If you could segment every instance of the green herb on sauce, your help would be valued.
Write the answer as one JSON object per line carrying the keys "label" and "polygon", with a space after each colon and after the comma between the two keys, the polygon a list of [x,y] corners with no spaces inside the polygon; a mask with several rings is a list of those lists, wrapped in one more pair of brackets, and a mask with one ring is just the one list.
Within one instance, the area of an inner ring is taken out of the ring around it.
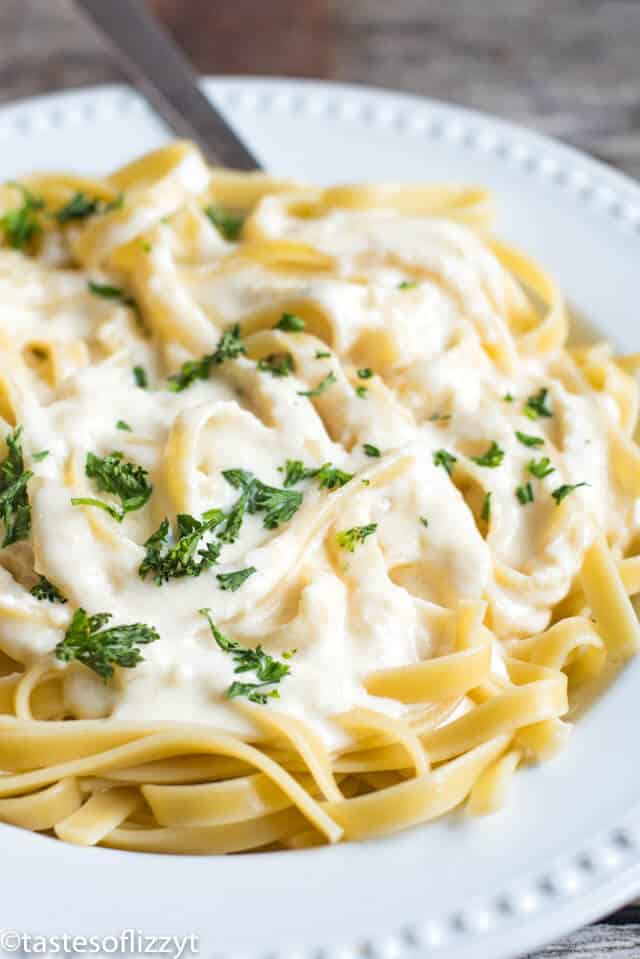
{"label": "green herb on sauce", "polygon": [[365,526],[351,528],[337,533],[336,539],[339,547],[347,550],[354,553],[356,545],[364,543],[367,538],[376,532],[378,524],[373,523]]}
{"label": "green herb on sauce", "polygon": [[155,628],[139,623],[117,626],[106,629],[101,628],[113,617],[108,613],[100,613],[89,617],[83,608],[76,610],[66,631],[64,639],[57,644],[54,651],[56,658],[64,662],[78,661],[98,674],[107,682],[113,675],[115,666],[131,669],[144,660],[137,646],[152,643],[160,638]]}
{"label": "green herb on sauce", "polygon": [[241,355],[246,353],[246,348],[240,336],[240,326],[236,324],[223,333],[213,353],[204,356],[197,360],[191,360],[184,363],[178,372],[169,376],[169,389],[175,392],[180,392],[186,389],[198,380],[207,380],[213,367],[220,365],[226,361],[236,359]]}
{"label": "green herb on sauce", "polygon": [[52,602],[58,602],[62,604],[66,604],[67,600],[57,588],[54,584],[49,581],[45,576],[40,575],[38,582],[31,588],[30,592],[32,596],[39,600]]}
{"label": "green herb on sauce", "polygon": [[[266,653],[260,645],[253,649],[243,646],[235,640],[228,638],[219,631],[213,621],[210,609],[205,608],[198,611],[207,618],[214,640],[220,649],[231,656],[235,666],[235,674],[253,672],[257,681],[251,682],[234,681],[228,688],[226,694],[228,698],[245,697],[251,702],[264,705],[272,698],[279,698],[277,686],[290,672],[290,666]],[[282,654],[283,659],[290,659],[296,650]]]}
{"label": "green herb on sauce", "polygon": [[489,468],[495,468],[501,465],[505,454],[504,450],[494,441],[493,441],[485,453],[479,456],[470,458],[478,465]]}

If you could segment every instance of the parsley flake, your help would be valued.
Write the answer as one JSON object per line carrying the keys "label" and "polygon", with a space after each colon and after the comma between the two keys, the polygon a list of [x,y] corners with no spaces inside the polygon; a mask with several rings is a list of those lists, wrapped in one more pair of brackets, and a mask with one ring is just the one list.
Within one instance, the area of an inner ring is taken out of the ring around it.
{"label": "parsley flake", "polygon": [[505,452],[494,440],[485,453],[479,456],[471,458],[476,464],[483,467],[494,468],[500,466],[504,458]]}
{"label": "parsley flake", "polygon": [[584,481],[576,484],[564,484],[552,491],[552,495],[558,505],[572,492],[581,487],[591,485]]}
{"label": "parsley flake", "polygon": [[272,353],[260,359],[257,363],[258,370],[271,373],[273,377],[285,377],[291,374],[295,368],[293,356],[286,351],[281,353]]}
{"label": "parsley flake", "polygon": [[198,379],[207,380],[213,367],[221,364],[228,360],[233,360],[246,353],[246,348],[240,336],[240,326],[236,324],[223,333],[213,353],[205,355],[198,360],[191,360],[184,363],[178,372],[169,376],[169,389],[175,392],[181,392],[190,386]]}
{"label": "parsley flake", "polygon": [[332,354],[328,351],[325,351],[317,350],[315,354],[315,358],[318,359],[330,358]]}
{"label": "parsley flake", "polygon": [[119,419],[116,423],[116,427],[118,430],[132,432],[132,428],[125,420]]}
{"label": "parsley flake", "polygon": [[520,504],[524,506],[534,501],[534,496],[532,487],[530,482],[528,482],[516,488],[515,494]]}
{"label": "parsley flake", "polygon": [[542,387],[537,393],[530,396],[527,400],[523,408],[524,413],[530,420],[535,420],[541,417],[551,417],[553,414],[546,404],[548,393],[548,389]]}
{"label": "parsley flake", "polygon": [[245,511],[250,514],[263,513],[263,524],[266,529],[275,529],[281,524],[289,521],[301,505],[303,498],[302,493],[294,490],[276,488],[263,483],[250,472],[239,469],[223,470],[223,476],[233,487],[242,491],[241,496],[234,506],[219,537],[223,542],[233,542],[239,531]]}
{"label": "parsley flake", "polygon": [[297,395],[303,396],[311,398],[320,396],[328,390],[336,381],[336,376],[332,370],[315,388],[305,391],[297,391]]}
{"label": "parsley flake", "polygon": [[255,567],[252,566],[247,568],[227,573],[219,574],[216,577],[219,582],[221,589],[235,592],[245,583],[247,579],[257,571]]}
{"label": "parsley flake", "polygon": [[544,438],[532,435],[526,434],[520,431],[515,431],[515,435],[521,444],[528,447],[539,447],[543,445],[545,441]]}
{"label": "parsley flake", "polygon": [[202,542],[206,534],[214,530],[224,519],[223,510],[211,510],[203,514],[201,521],[188,514],[179,514],[176,518],[176,530],[172,545],[168,545],[171,531],[169,521],[165,518],[157,529],[144,544],[145,556],[137,572],[143,580],[150,571],[154,574],[154,581],[159,586],[171,579],[189,576],[198,576],[217,562],[221,547],[219,543],[209,542],[202,547]]}
{"label": "parsley flake", "polygon": [[100,201],[96,198],[88,198],[83,191],[78,191],[74,195],[67,203],[54,214],[55,218],[60,225],[64,225],[74,220],[80,220],[85,219],[97,213],[100,209]]}
{"label": "parsley flake", "polygon": [[110,284],[103,284],[90,280],[88,282],[88,289],[94,295],[109,300],[117,301],[125,305],[137,310],[138,308],[136,300],[121,288]]}
{"label": "parsley flake", "polygon": [[484,497],[483,502],[481,513],[481,518],[484,522],[489,523],[491,516],[491,498],[492,494],[489,490],[488,492],[486,492]]}
{"label": "parsley flake", "polygon": [[244,222],[245,217],[241,214],[235,213],[221,205],[209,205],[203,210],[210,221],[227,241],[233,242],[239,239]]}
{"label": "parsley flake", "polygon": [[374,445],[366,442],[363,446],[364,451],[367,456],[377,458],[381,456],[380,449]]}
{"label": "parsley flake", "polygon": [[328,462],[317,468],[306,468],[301,460],[293,460],[287,459],[285,466],[285,474],[284,487],[289,488],[306,479],[314,478],[318,480],[320,488],[332,490],[341,487],[350,481],[355,474],[349,474]]}
{"label": "parsley flake", "polygon": [[30,592],[32,596],[39,600],[52,602],[58,602],[62,604],[66,604],[67,600],[60,592],[55,585],[50,582],[45,576],[40,575],[38,582],[31,588]]}
{"label": "parsley flake", "polygon": [[275,324],[274,329],[278,329],[287,332],[302,332],[305,328],[305,320],[293,313],[284,312],[277,323]]}
{"label": "parsley flake", "polygon": [[36,452],[32,454],[32,458],[34,462],[40,462],[47,458],[50,452],[49,450],[41,450],[43,451]]}
{"label": "parsley flake", "polygon": [[[253,672],[258,682],[234,682],[227,688],[226,695],[230,699],[242,696],[254,703],[264,705],[272,698],[280,698],[276,685],[290,673],[290,666],[285,662],[280,661],[270,655],[259,645],[254,649],[244,647],[238,642],[223,635],[217,628],[212,619],[210,609],[204,608],[199,611],[208,621],[214,640],[222,651],[231,655],[235,666],[235,674]],[[294,655],[295,650],[281,654],[284,659],[289,659]],[[264,687],[273,687],[267,692]]]}
{"label": "parsley flake", "polygon": [[351,528],[337,533],[336,538],[339,547],[354,553],[356,545],[364,543],[367,537],[375,533],[378,526],[377,522],[363,526]]}
{"label": "parsley flake", "polygon": [[374,375],[374,371],[370,368],[361,368],[357,370],[357,374],[358,378],[366,380],[371,379]]}
{"label": "parsley flake", "polygon": [[540,480],[553,473],[556,469],[552,466],[548,457],[542,457],[538,460],[531,460],[527,465],[528,472]]}
{"label": "parsley flake", "polygon": [[433,452],[433,462],[435,466],[442,466],[450,477],[452,473],[453,466],[458,458],[443,448]]}
{"label": "parsley flake", "polygon": [[154,642],[160,638],[155,628],[139,623],[102,629],[112,617],[110,613],[100,613],[89,617],[85,610],[81,608],[76,610],[66,631],[64,639],[56,645],[54,652],[57,659],[67,663],[76,660],[94,671],[107,682],[113,675],[115,665],[129,669],[137,666],[143,659],[138,646]]}
{"label": "parsley flake", "polygon": [[416,288],[418,285],[418,281],[409,281],[405,280],[398,284],[397,289],[404,291]]}
{"label": "parsley flake", "polygon": [[148,378],[146,370],[141,366],[134,366],[132,372],[137,386],[144,389],[148,388]]}
{"label": "parsley flake", "polygon": [[20,207],[7,211],[0,219],[0,227],[4,232],[6,241],[11,248],[22,250],[26,250],[43,230],[38,214],[44,207],[44,201],[30,192],[27,188],[16,182],[8,184],[22,193],[23,201]]}
{"label": "parsley flake", "polygon": [[0,517],[4,523],[5,531],[2,548],[27,538],[31,528],[31,510],[27,492],[27,483],[33,475],[32,471],[24,469],[24,462],[21,442],[22,428],[18,427],[6,437],[7,456],[0,464]]}
{"label": "parsley flake", "polygon": [[139,465],[124,460],[122,453],[114,452],[105,457],[100,457],[89,451],[86,459],[85,470],[87,477],[94,480],[99,492],[106,492],[120,499],[120,510],[99,500],[75,497],[71,499],[72,505],[86,505],[99,506],[120,523],[126,514],[140,509],[147,503],[153,488],[147,481],[147,471]]}

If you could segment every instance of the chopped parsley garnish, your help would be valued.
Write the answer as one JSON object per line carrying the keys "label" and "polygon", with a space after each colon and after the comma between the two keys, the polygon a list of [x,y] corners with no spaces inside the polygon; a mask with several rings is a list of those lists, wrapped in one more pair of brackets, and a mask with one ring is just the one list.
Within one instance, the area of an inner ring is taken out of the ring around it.
{"label": "chopped parsley garnish", "polygon": [[367,537],[375,533],[378,525],[376,522],[365,526],[351,528],[337,533],[336,538],[339,547],[347,550],[350,552],[354,552],[356,545],[364,543]]}
{"label": "chopped parsley garnish", "polygon": [[427,518],[423,516],[422,516],[420,517],[419,517],[421,524],[426,528],[428,528],[429,524],[429,522]]}
{"label": "chopped parsley garnish", "polygon": [[317,350],[315,354],[315,358],[318,359],[330,358],[332,354],[328,351],[323,351]]}
{"label": "chopped parsley garnish", "polygon": [[505,452],[494,440],[485,453],[479,456],[471,458],[476,464],[483,467],[494,468],[500,466],[504,458]]}
{"label": "chopped parsley garnish", "polygon": [[232,212],[221,205],[208,205],[204,211],[207,217],[227,241],[235,241],[239,238],[244,222],[245,217],[240,214]]}
{"label": "chopped parsley garnish", "polygon": [[89,197],[80,189],[69,201],[53,215],[61,227],[73,220],[84,220],[97,213],[109,213],[113,210],[120,210],[124,205],[124,193],[119,193],[117,197],[107,203],[95,197]]}
{"label": "chopped parsley garnish", "polygon": [[430,415],[427,419],[431,422],[448,421],[452,418],[452,414],[444,414],[436,412]]}
{"label": "chopped parsley garnish", "polygon": [[284,312],[277,323],[275,324],[274,329],[278,329],[287,332],[302,332],[305,328],[305,320],[302,318],[292,313]]}
{"label": "chopped parsley garnish", "polygon": [[530,482],[528,482],[516,488],[515,494],[521,505],[525,505],[534,501],[534,496],[532,487]]}
{"label": "chopped parsley garnish", "polygon": [[235,592],[245,583],[247,579],[257,571],[255,567],[252,566],[247,568],[223,574],[217,574],[216,578],[219,582],[221,589]]}
{"label": "chopped parsley garnish", "polygon": [[263,513],[263,524],[266,529],[275,529],[282,523],[289,521],[301,505],[303,498],[302,493],[288,489],[281,489],[264,484],[251,473],[241,469],[223,470],[223,476],[233,487],[242,491],[241,495],[229,514],[219,538],[224,542],[233,542],[238,535],[245,512],[250,514]]}
{"label": "chopped parsley garnish", "polygon": [[544,438],[527,434],[520,431],[515,431],[515,435],[520,443],[528,447],[539,447],[543,445],[545,441]]}
{"label": "chopped parsley garnish", "polygon": [[11,248],[22,250],[27,249],[42,231],[42,226],[38,214],[44,207],[44,201],[30,192],[27,188],[16,182],[8,184],[22,193],[23,202],[20,207],[7,211],[0,219],[0,226],[4,232],[6,241]]}
{"label": "chopped parsley garnish", "polygon": [[91,280],[87,283],[89,291],[96,296],[106,299],[120,302],[124,305],[137,309],[137,304],[136,300],[121,288],[110,284],[101,284]]}
{"label": "chopped parsley garnish", "polygon": [[132,432],[132,428],[125,420],[119,419],[116,424],[116,427],[118,430]]}
{"label": "chopped parsley garnish", "polygon": [[397,288],[402,291],[413,289],[418,286],[418,281],[408,281],[406,280],[399,283]]}
{"label": "chopped parsley garnish", "polygon": [[115,665],[131,669],[144,660],[137,646],[154,642],[160,638],[155,628],[139,623],[102,629],[111,618],[111,614],[103,612],[89,617],[85,610],[81,608],[76,610],[66,631],[64,639],[56,645],[54,652],[57,659],[66,662],[76,660],[91,669],[103,678],[106,683],[113,675]]}
{"label": "chopped parsley garnish", "polygon": [[380,449],[374,445],[366,442],[363,446],[364,451],[367,456],[377,458],[381,456]]}
{"label": "chopped parsley garnish", "polygon": [[179,371],[169,377],[169,389],[175,392],[183,391],[199,379],[207,381],[212,367],[220,365],[226,361],[235,359],[242,354],[246,354],[246,348],[240,336],[240,326],[236,324],[223,333],[213,353],[204,356],[198,360],[191,360],[184,363]]}
{"label": "chopped parsley garnish", "polygon": [[261,371],[270,373],[275,377],[285,377],[291,374],[295,368],[293,356],[289,353],[283,352],[281,353],[272,353],[260,359],[257,364],[257,368]]}
{"label": "chopped parsley garnish", "polygon": [[[228,687],[226,694],[229,699],[243,696],[253,703],[264,705],[271,698],[280,698],[276,687],[265,692],[265,687],[273,687],[290,673],[290,666],[269,655],[259,644],[255,649],[244,647],[238,642],[223,635],[216,627],[211,616],[211,610],[205,608],[198,611],[207,618],[214,639],[221,650],[231,655],[235,666],[235,674],[253,672],[257,682],[234,682]],[[296,650],[282,654],[284,659],[290,659]]]}
{"label": "chopped parsley garnish", "polygon": [[315,469],[305,467],[302,460],[295,460],[287,459],[285,466],[285,475],[284,486],[288,488],[295,485],[303,480],[315,475]]}
{"label": "chopped parsley garnish", "polygon": [[558,505],[572,492],[581,487],[589,485],[587,482],[583,481],[576,484],[564,484],[557,488],[556,490],[552,491],[552,495]]}
{"label": "chopped parsley garnish", "polygon": [[115,507],[96,498],[90,497],[72,497],[70,501],[73,506],[91,506],[102,509],[118,522],[122,522],[124,517],[124,513]]}
{"label": "chopped parsley garnish", "polygon": [[515,402],[514,401],[514,396],[509,392],[507,392],[503,397],[503,401],[509,403]]}
{"label": "chopped parsley garnish", "polygon": [[336,377],[332,370],[315,388],[307,391],[297,391],[297,395],[304,396],[311,398],[320,396],[325,392],[336,382]]}
{"label": "chopped parsley garnish", "polygon": [[31,588],[30,592],[32,596],[39,600],[52,602],[58,602],[62,604],[66,604],[67,600],[60,592],[55,585],[50,582],[45,576],[40,575],[38,582]]}
{"label": "chopped parsley garnish", "polygon": [[201,522],[188,514],[178,514],[173,545],[168,545],[171,531],[168,519],[164,519],[157,530],[147,540],[144,545],[146,552],[138,571],[143,580],[149,571],[154,574],[155,583],[159,586],[171,579],[189,576],[198,576],[217,562],[221,547],[219,543],[210,542],[202,546],[204,536],[221,524],[224,519],[223,511],[214,509],[203,514]]}
{"label": "chopped parsley garnish", "polygon": [[484,497],[483,502],[481,513],[481,518],[484,522],[489,523],[491,516],[491,498],[492,494],[489,490],[488,492],[486,492]]}
{"label": "chopped parsley garnish", "polygon": [[122,453],[114,452],[102,458],[89,451],[86,459],[85,470],[87,477],[95,481],[98,491],[108,493],[120,499],[120,510],[102,501],[89,498],[71,498],[72,505],[89,505],[101,507],[120,523],[126,514],[140,509],[147,503],[153,489],[147,480],[147,471],[141,466],[124,460]]}
{"label": "chopped parsley garnish", "polygon": [[43,450],[32,454],[32,459],[36,462],[40,462],[44,460],[49,454],[50,450]]}
{"label": "chopped parsley garnish", "polygon": [[312,475],[317,479],[321,489],[333,490],[342,487],[353,479],[354,474],[350,474],[327,462],[321,466],[318,470],[314,470]]}
{"label": "chopped parsley garnish", "polygon": [[356,395],[360,398],[366,398],[368,391],[366,387],[363,386],[359,386],[355,388],[355,390]]}
{"label": "chopped parsley garnish", "polygon": [[555,468],[552,466],[548,457],[542,457],[538,460],[532,460],[526,465],[529,472],[538,479],[542,479],[554,472]]}
{"label": "chopped parsley garnish", "polygon": [[0,515],[5,527],[5,533],[2,545],[4,547],[27,538],[31,528],[31,511],[27,491],[27,483],[33,475],[32,471],[25,470],[21,442],[22,427],[17,427],[14,432],[6,436],[7,456],[0,464]]}
{"label": "chopped parsley garnish", "polygon": [[81,220],[89,217],[100,211],[100,201],[96,198],[88,198],[83,191],[78,191],[74,195],[68,202],[54,214],[58,224],[63,225],[74,220]]}
{"label": "chopped parsley garnish", "polygon": [[77,191],[69,202],[54,214],[55,218],[60,225],[64,225],[72,221],[85,219],[97,213],[105,213],[120,209],[124,204],[124,196],[121,192],[115,199],[106,203],[97,198],[87,197],[83,191]]}
{"label": "chopped parsley garnish", "polygon": [[285,465],[285,474],[284,487],[288,488],[306,479],[314,478],[318,479],[320,488],[332,490],[341,487],[350,481],[355,474],[349,474],[328,462],[317,468],[306,468],[301,460],[287,460]]}
{"label": "chopped parsley garnish", "polygon": [[[263,513],[263,524],[266,529],[274,529],[291,519],[302,503],[303,495],[297,491],[272,487],[261,482],[250,472],[240,469],[223,471],[224,478],[235,488],[241,490],[241,494],[228,512],[221,509],[207,510],[199,521],[188,514],[178,514],[175,534],[172,538],[169,521],[165,518],[158,528],[144,544],[146,553],[138,573],[143,579],[151,571],[158,586],[171,579],[189,576],[198,576],[217,562],[223,544],[235,542],[240,532],[245,514]],[[223,589],[236,590],[256,569],[252,568],[228,574],[220,574],[219,580]],[[216,539],[205,542],[205,536],[215,530]]]}
{"label": "chopped parsley garnish", "polygon": [[452,473],[453,466],[458,458],[444,449],[439,449],[433,453],[433,462],[435,466],[442,466],[450,477]]}
{"label": "chopped parsley garnish", "polygon": [[148,388],[148,378],[146,370],[141,366],[134,366],[132,372],[137,386],[144,389]]}
{"label": "chopped parsley garnish", "polygon": [[546,404],[548,393],[548,389],[542,387],[537,393],[530,396],[527,400],[523,408],[524,414],[533,421],[541,417],[551,417],[553,414]]}
{"label": "chopped parsley garnish", "polygon": [[357,374],[358,378],[366,380],[367,379],[371,379],[374,375],[374,371],[370,368],[361,368],[357,370]]}

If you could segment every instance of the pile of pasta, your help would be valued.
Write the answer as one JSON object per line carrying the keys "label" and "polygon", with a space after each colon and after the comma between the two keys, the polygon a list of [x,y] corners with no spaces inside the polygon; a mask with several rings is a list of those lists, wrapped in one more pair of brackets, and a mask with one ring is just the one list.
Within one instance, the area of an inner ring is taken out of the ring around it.
{"label": "pile of pasta", "polygon": [[[638,356],[617,357],[602,343],[567,347],[568,318],[560,292],[540,267],[492,235],[490,198],[479,188],[386,185],[319,188],[207,167],[194,145],[176,141],[101,180],[42,173],[0,188],[0,435],[23,442],[31,525],[23,537],[0,550],[0,821],[79,844],[179,854],[293,849],[378,836],[433,820],[463,803],[471,814],[487,814],[502,806],[518,766],[546,761],[567,744],[573,698],[639,649],[640,633],[631,598],[640,591],[639,519],[640,457],[635,442]],[[157,586],[137,575],[145,542],[163,517],[204,513],[228,493],[220,470],[251,466],[253,456],[275,482],[276,464],[297,458],[318,468],[329,460],[349,473],[339,488],[305,487],[304,503],[289,521],[267,530],[252,516],[229,562],[255,570],[240,589],[217,590],[214,572]],[[76,608],[115,611],[117,621],[143,617],[161,633],[135,668],[117,667],[110,683],[80,662],[63,661],[54,655]],[[83,470],[87,452],[116,447],[148,470],[155,492],[148,505],[119,524],[105,511],[69,499],[96,496]],[[225,697],[233,666],[211,640],[202,605],[225,634],[274,654],[297,647],[276,700]],[[166,389],[167,376],[212,351],[230,325],[238,324],[245,350],[178,395]],[[12,214],[31,201],[38,226],[23,244],[11,243]],[[32,590],[43,576],[67,602],[43,601]],[[341,530],[368,529],[354,548],[339,549]],[[130,415],[121,435],[107,433],[123,402]],[[273,374],[274,359],[285,356],[288,375]],[[298,330],[278,321],[284,315],[300,318]],[[80,215],[55,216],[74,201]],[[148,389],[131,376],[144,368]]]}

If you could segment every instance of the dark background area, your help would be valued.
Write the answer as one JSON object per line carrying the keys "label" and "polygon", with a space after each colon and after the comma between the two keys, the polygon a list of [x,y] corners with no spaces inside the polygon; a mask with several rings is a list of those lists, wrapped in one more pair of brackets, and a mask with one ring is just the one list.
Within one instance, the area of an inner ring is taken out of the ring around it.
{"label": "dark background area", "polygon": [[[482,109],[555,135],[640,178],[640,0],[148,0],[201,73],[301,76],[373,84],[435,97]],[[71,87],[125,80],[108,49],[74,11],[70,0],[0,0],[0,101]],[[537,953],[534,959],[640,959],[640,907],[630,907]]]}
{"label": "dark background area", "polygon": [[[374,84],[427,95],[490,111],[562,138],[640,177],[640,0],[148,0],[201,72],[315,77]],[[76,16],[70,0],[0,0],[0,98],[9,99],[54,89],[123,79],[121,73],[91,29]]]}

